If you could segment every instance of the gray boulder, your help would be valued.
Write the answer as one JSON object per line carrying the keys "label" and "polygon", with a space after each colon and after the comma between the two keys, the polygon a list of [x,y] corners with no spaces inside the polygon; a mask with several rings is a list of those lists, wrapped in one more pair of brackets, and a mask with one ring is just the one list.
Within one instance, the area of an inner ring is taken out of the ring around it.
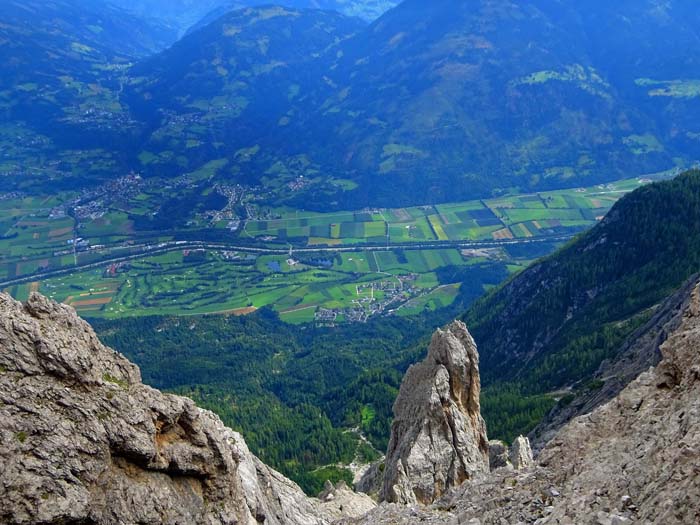
{"label": "gray boulder", "polygon": [[515,470],[521,470],[532,467],[534,464],[533,454],[531,448],[529,440],[527,437],[520,436],[516,438],[511,446],[509,454],[510,462]]}

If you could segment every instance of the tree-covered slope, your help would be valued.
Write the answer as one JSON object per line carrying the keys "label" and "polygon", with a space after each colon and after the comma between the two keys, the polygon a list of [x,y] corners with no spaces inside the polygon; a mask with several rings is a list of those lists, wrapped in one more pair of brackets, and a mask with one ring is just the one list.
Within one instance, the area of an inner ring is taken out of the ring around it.
{"label": "tree-covered slope", "polygon": [[[373,202],[428,195],[436,200],[489,193],[501,187],[540,188],[600,181],[625,174],[657,171],[669,167],[680,150],[692,159],[699,146],[692,147],[686,134],[698,132],[696,121],[673,118],[684,109],[697,117],[699,65],[696,50],[700,50],[696,3],[682,0],[671,2],[554,2],[543,0],[527,2],[443,1],[408,0],[343,46],[343,55],[330,76],[338,86],[318,113],[312,113],[304,126],[310,133],[309,143],[319,143],[313,132],[338,138],[317,154],[322,157],[341,150],[342,167],[363,181],[356,197]],[[664,96],[656,96],[665,81],[676,87]],[[321,122],[322,126],[308,126],[311,119]]]}
{"label": "tree-covered slope", "polygon": [[[139,157],[148,173],[167,174],[192,171],[213,160],[218,160],[227,166],[224,174],[241,182],[266,182],[269,186],[283,185],[299,173],[310,175],[313,169],[306,155],[295,155],[296,141],[283,141],[281,135],[291,118],[306,106],[300,102],[323,79],[341,41],[364,26],[361,21],[332,12],[313,10],[300,11],[276,6],[267,6],[234,11],[184,38],[165,52],[140,63],[131,70],[131,80],[124,97],[142,121],[147,122],[150,130]],[[271,158],[271,150],[278,156]]]}
{"label": "tree-covered slope", "polygon": [[574,385],[581,388],[604,360],[614,357],[624,339],[651,316],[652,309],[700,270],[700,171],[690,171],[670,181],[653,184],[640,189],[623,198],[598,226],[581,236],[557,253],[535,264],[474,304],[464,317],[480,348],[482,376],[486,391],[496,395],[502,390],[512,389],[523,394],[542,394]]}
{"label": "tree-covered slope", "polygon": [[[189,35],[171,50],[136,67],[126,100],[139,109],[173,108],[174,114],[149,132],[140,159],[146,173],[194,170],[213,160],[228,160],[226,176],[265,185],[270,201],[323,209],[445,201],[490,195],[514,188],[529,190],[589,184],[691,164],[699,150],[700,46],[698,11],[690,0],[625,2],[610,3],[539,0],[520,2],[407,0],[364,28],[331,13],[264,7],[230,13]],[[286,183],[305,176],[303,188],[290,192]],[[264,93],[269,104],[256,104],[255,92]],[[223,134],[234,139],[231,147],[221,146]],[[304,54],[308,60],[289,60],[289,53]],[[193,135],[181,141],[172,135]]]}
{"label": "tree-covered slope", "polygon": [[[298,9],[316,9],[336,11],[347,16],[356,17],[369,21],[373,21],[400,2],[396,0],[279,0],[273,4]],[[205,26],[231,11],[245,7],[270,5],[270,1],[260,0],[224,0],[219,7],[209,12],[187,31],[191,32]]]}
{"label": "tree-covered slope", "polygon": [[0,9],[0,61],[2,68],[0,79],[0,148],[3,152],[0,169],[4,175],[3,188],[10,190],[28,183],[29,176],[35,174],[46,179],[56,177],[56,184],[75,175],[84,183],[86,178],[79,177],[89,171],[113,177],[124,172],[125,167],[120,161],[137,126],[119,100],[120,85],[127,69],[135,61],[161,49],[170,38],[170,31],[160,25],[144,21],[106,3],[87,0],[5,0]]}
{"label": "tree-covered slope", "polygon": [[149,384],[190,396],[201,405],[218,413],[228,425],[242,432],[252,450],[267,462],[299,482],[309,494],[318,494],[327,476],[346,476],[337,469],[317,471],[320,467],[339,463],[348,464],[356,457],[372,459],[378,455],[371,447],[360,445],[357,434],[347,429],[360,428],[380,450],[386,447],[392,404],[402,377],[401,358],[403,349],[412,346],[423,334],[433,328],[433,323],[425,320],[416,322],[395,318],[334,329],[299,328],[282,322],[272,311],[264,310],[248,317],[215,316],[188,318],[152,317],[93,322],[101,338],[139,364],[145,381]]}

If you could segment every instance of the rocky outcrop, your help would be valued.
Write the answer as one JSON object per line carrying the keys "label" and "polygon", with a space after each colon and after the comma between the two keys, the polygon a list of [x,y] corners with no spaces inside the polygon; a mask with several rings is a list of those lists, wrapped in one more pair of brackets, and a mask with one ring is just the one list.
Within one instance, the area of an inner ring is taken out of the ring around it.
{"label": "rocky outcrop", "polygon": [[[0,510],[0,522],[14,524],[42,523],[237,524],[322,525],[342,515],[342,511],[305,496],[296,485],[259,461],[248,449],[241,435],[225,427],[216,415],[196,407],[190,399],[162,393],[142,384],[138,368],[123,357],[100,343],[91,328],[69,308],[33,294],[24,305],[0,293]],[[351,507],[349,494],[343,494],[344,507]],[[366,500],[355,516],[367,511]]]}
{"label": "rocky outcrop", "polygon": [[323,491],[319,494],[318,499],[322,502],[325,515],[336,520],[348,516],[362,516],[376,507],[376,503],[367,494],[359,494],[349,488],[345,482],[341,481],[334,485],[329,481],[326,481]]}
{"label": "rocky outcrop", "polygon": [[509,454],[510,462],[515,470],[523,470],[531,467],[534,465],[534,461],[529,439],[522,436],[516,438],[511,446]]}
{"label": "rocky outcrop", "polygon": [[651,367],[657,365],[661,359],[661,346],[672,332],[679,327],[683,319],[683,315],[692,300],[692,293],[698,281],[698,275],[690,279],[677,291],[656,308],[650,320],[629,336],[615,354],[615,358],[603,362],[595,374],[591,384],[600,386],[593,388],[581,388],[568,403],[559,403],[529,435],[535,450],[539,451],[551,440],[564,425],[576,417],[590,413],[599,406],[611,400],[631,382]]}
{"label": "rocky outcrop", "polygon": [[700,287],[695,287],[686,303],[678,324],[669,334],[661,348],[662,360],[658,366],[643,373],[610,401],[591,412],[572,421],[545,447],[533,468],[520,471],[499,469],[486,478],[468,481],[431,506],[421,509],[382,505],[359,520],[346,520],[345,523],[368,525],[428,523],[500,524],[506,523],[571,524],[609,525],[630,523],[667,524],[699,523],[700,519]]}
{"label": "rocky outcrop", "polygon": [[354,487],[356,491],[375,497],[377,497],[381,489],[383,480],[384,465],[384,458],[383,458],[371,464],[355,484]]}
{"label": "rocky outcrop", "polygon": [[489,471],[489,451],[485,425],[480,413],[480,381],[476,346],[463,322],[456,321],[443,330],[437,330],[433,337],[425,360],[409,369],[404,378],[394,408],[394,418],[389,446],[386,458],[384,476],[380,499],[387,502],[429,504],[453,487]]}
{"label": "rocky outcrop", "polygon": [[497,440],[489,440],[489,462],[490,470],[493,471],[502,468],[512,468],[512,465],[510,461],[510,455],[508,447],[503,441]]}
{"label": "rocky outcrop", "polygon": [[523,436],[519,436],[513,443],[510,448],[503,442],[499,440],[493,440],[489,441],[489,463],[491,472],[503,468],[511,470],[522,470],[530,468],[534,465],[534,461],[529,439]]}
{"label": "rocky outcrop", "polygon": [[[630,523],[673,524],[698,523],[700,516],[700,287],[694,287],[661,344],[661,363],[640,375],[610,401],[569,423],[543,450],[532,467],[528,440],[519,437],[508,451],[503,444],[487,442],[478,402],[479,384],[477,352],[464,324],[455,323],[435,334],[425,361],[409,369],[400,391],[382,491],[411,503],[436,501],[424,507],[385,502],[377,508],[367,496],[359,497],[343,484],[326,486],[320,500],[305,497],[296,485],[262,463],[249,452],[241,436],[225,427],[214,414],[199,409],[187,398],[163,394],[142,384],[138,369],[120,355],[101,345],[88,325],[70,309],[34,295],[23,305],[0,293],[0,522],[12,524],[46,523],[291,524],[412,525],[416,523],[471,524],[533,523],[606,525]],[[505,462],[489,474],[489,451],[492,466]]]}

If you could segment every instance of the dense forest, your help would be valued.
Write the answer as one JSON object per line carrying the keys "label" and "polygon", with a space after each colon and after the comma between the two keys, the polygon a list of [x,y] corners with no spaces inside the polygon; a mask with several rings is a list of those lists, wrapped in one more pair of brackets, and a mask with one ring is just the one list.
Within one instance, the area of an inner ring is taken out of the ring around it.
{"label": "dense forest", "polygon": [[[386,451],[392,416],[392,406],[405,371],[413,363],[425,357],[431,331],[455,317],[482,293],[483,285],[465,281],[457,301],[451,307],[410,319],[396,317],[371,319],[368,323],[321,328],[311,325],[298,327],[282,322],[274,311],[266,308],[246,317],[224,316],[170,317],[156,316],[115,320],[93,319],[92,323],[105,343],[121,351],[140,366],[145,381],[153,386],[186,395],[196,400],[198,404],[219,414],[227,424],[243,433],[251,449],[266,462],[298,482],[310,494],[318,493],[326,479],[349,479],[349,471],[328,465],[346,464],[356,457],[365,461],[373,460]],[[508,438],[531,427],[553,403],[549,397],[519,401],[519,396],[511,392],[494,392],[493,402],[485,393],[485,415],[496,422],[492,435]],[[498,419],[500,407],[511,406],[511,415],[502,422]],[[360,431],[372,445],[357,439]]]}
{"label": "dense forest", "polygon": [[[604,360],[614,357],[625,338],[650,317],[654,307],[700,269],[700,170],[685,173],[673,180],[646,186],[623,198],[597,227],[582,235],[558,252],[534,265],[475,303],[464,317],[481,349],[483,381],[489,392],[518,392],[521,398],[540,400],[543,394],[572,385],[580,389],[595,388],[588,380]],[[510,410],[502,410],[495,428],[509,428]]]}
{"label": "dense forest", "polygon": [[310,326],[301,328],[283,323],[272,310],[265,309],[246,317],[210,316],[189,318],[149,317],[108,321],[92,320],[104,342],[121,351],[140,365],[145,381],[154,386],[190,396],[202,406],[218,413],[227,424],[243,433],[250,447],[259,457],[295,480],[310,494],[318,493],[325,479],[348,479],[349,472],[338,469],[315,470],[323,466],[350,462],[356,455],[372,460],[379,455],[372,447],[360,446],[357,434],[346,430],[354,427],[364,433],[379,451],[385,449],[391,414],[391,406],[401,380],[404,349],[412,347],[432,326],[430,321],[410,321],[399,318],[381,319],[364,324],[325,329]]}

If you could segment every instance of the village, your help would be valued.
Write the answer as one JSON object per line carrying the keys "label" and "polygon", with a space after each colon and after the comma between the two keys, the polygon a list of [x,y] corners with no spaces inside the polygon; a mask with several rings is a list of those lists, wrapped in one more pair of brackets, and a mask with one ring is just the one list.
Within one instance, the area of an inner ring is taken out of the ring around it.
{"label": "village", "polygon": [[352,300],[352,306],[344,308],[320,308],[316,311],[314,320],[325,325],[333,324],[340,321],[352,323],[364,323],[373,317],[393,314],[400,305],[427,292],[416,287],[415,283],[418,278],[418,274],[396,275],[391,279],[360,284],[356,285],[356,298]]}

